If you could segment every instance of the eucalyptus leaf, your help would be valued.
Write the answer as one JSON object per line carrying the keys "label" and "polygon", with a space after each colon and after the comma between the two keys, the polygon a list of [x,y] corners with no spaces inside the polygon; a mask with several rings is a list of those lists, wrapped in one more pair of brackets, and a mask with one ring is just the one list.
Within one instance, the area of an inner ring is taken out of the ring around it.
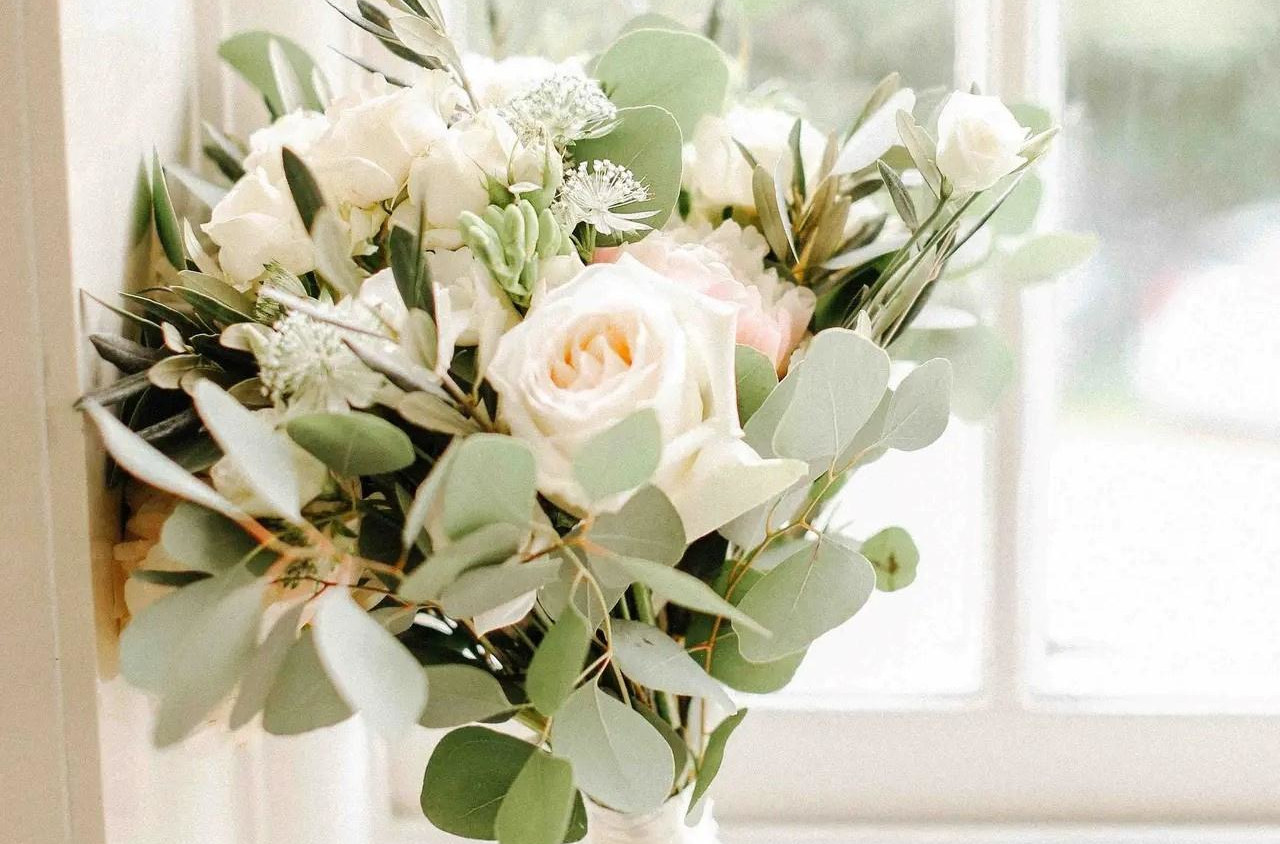
{"label": "eucalyptus leaf", "polygon": [[623,573],[633,581],[645,584],[657,595],[677,605],[715,616],[723,616],[754,632],[757,637],[767,640],[770,634],[762,623],[726,601],[718,595],[704,582],[680,570],[644,559],[616,557],[597,561]]}
{"label": "eucalyptus leaf", "polygon": [[742,655],[752,662],[772,662],[803,650],[819,637],[847,621],[866,603],[876,585],[874,571],[865,558],[828,536],[810,547],[801,550],[766,574],[745,594],[739,608],[773,632],[773,636],[766,637],[751,629],[738,626],[739,645]]}
{"label": "eucalyptus leaf", "polygon": [[[709,674],[733,689],[754,694],[769,694],[785,688],[791,681],[806,655],[804,651],[768,663],[751,663],[741,656],[737,633],[732,623],[721,620],[711,652]],[[715,620],[708,616],[694,617],[686,634],[686,643],[690,648],[709,643]],[[754,566],[742,574],[735,592],[727,599],[736,606],[759,579],[765,575]],[[717,580],[716,591],[722,595],[728,583]],[[706,665],[705,657],[699,654],[699,664]]]}
{"label": "eucalyptus leaf", "polygon": [[556,754],[570,760],[578,785],[593,799],[617,811],[628,813],[640,813],[653,810],[665,802],[673,785],[673,754],[665,739],[639,713],[603,692],[595,683],[588,683],[573,693],[559,710],[552,724],[551,743]]}
{"label": "eucalyptus leaf", "polygon": [[530,663],[525,686],[530,701],[544,716],[553,717],[572,691],[583,668],[590,645],[592,632],[587,622],[570,604],[560,613],[551,629],[539,644]]}
{"label": "eucalyptus leaf", "polygon": [[444,589],[470,568],[500,563],[513,556],[518,550],[523,534],[520,529],[508,524],[497,523],[485,526],[466,536],[435,551],[413,570],[402,582],[399,589],[400,596],[413,602],[431,602],[438,601]]}
{"label": "eucalyptus leaf", "polygon": [[451,731],[436,746],[425,769],[421,801],[423,812],[434,826],[444,832],[466,838],[484,840],[496,840],[495,822],[502,802],[535,749],[532,745],[517,738],[482,727],[470,726]]}
{"label": "eucalyptus leaf", "polygon": [[912,451],[926,447],[938,439],[946,429],[949,420],[952,366],[945,358],[934,358],[913,369],[894,391],[887,410],[881,442],[883,446],[903,451]]}
{"label": "eucalyptus leaf", "polygon": [[330,678],[346,703],[389,739],[399,738],[420,716],[428,699],[427,677],[414,657],[400,642],[356,604],[346,589],[334,589],[318,599],[314,624],[316,648]]}
{"label": "eucalyptus leaf", "polygon": [[287,113],[270,58],[270,44],[277,44],[291,68],[300,88],[304,106],[315,111],[322,111],[324,107],[313,84],[315,64],[304,49],[292,41],[279,35],[262,31],[250,31],[238,34],[222,42],[218,50],[219,56],[264,96],[273,114],[282,115]]}
{"label": "eucalyptus leaf", "polygon": [[445,612],[454,618],[471,618],[502,606],[528,593],[536,591],[552,581],[559,571],[559,561],[552,558],[540,558],[526,562],[515,559],[495,565],[478,566],[468,569],[441,591],[440,603]]}
{"label": "eucalyptus leaf", "polygon": [[981,420],[990,413],[1013,379],[1016,364],[1012,349],[999,333],[984,324],[955,329],[913,329],[907,331],[891,345],[895,358],[922,362],[939,356],[951,361],[954,369],[952,408],[955,413],[966,420]]}
{"label": "eucalyptus leaf", "polygon": [[181,588],[211,577],[210,573],[196,570],[186,571],[174,571],[143,568],[136,570],[129,574],[129,578],[157,586],[173,588]]}
{"label": "eucalyptus leaf", "polygon": [[243,521],[248,517],[241,510],[134,433],[96,402],[89,401],[84,404],[85,411],[98,427],[105,447],[121,468],[153,487],[220,513],[235,521]]}
{"label": "eucalyptus leaf", "polygon": [[195,405],[207,428],[225,454],[239,470],[248,486],[280,516],[296,524],[303,522],[299,502],[299,486],[291,450],[294,446],[285,435],[275,431],[267,422],[244,407],[222,389],[207,379],[197,384],[194,391]]}
{"label": "eucalyptus leaf", "polygon": [[735,351],[736,392],[740,424],[745,426],[778,384],[778,377],[773,364],[764,354],[749,346],[737,345]]}
{"label": "eucalyptus leaf", "polygon": [[393,424],[373,414],[353,411],[346,413],[315,413],[292,417],[286,426],[290,438],[320,460],[334,472],[346,478],[391,473],[410,466],[416,460],[413,444],[407,435]]}
{"label": "eucalyptus leaf", "polygon": [[998,271],[1000,280],[1014,284],[1029,284],[1053,279],[1087,262],[1096,251],[1098,242],[1096,236],[1069,232],[1051,232],[1031,237],[1001,261]]}
{"label": "eucalyptus leaf", "polygon": [[422,726],[430,728],[447,728],[490,719],[511,711],[512,706],[499,683],[492,674],[480,668],[457,664],[426,665],[429,693],[425,709],[418,721]]}
{"label": "eucalyptus leaf", "polygon": [[535,501],[535,467],[533,455],[528,445],[511,437],[492,434],[479,434],[462,440],[450,448],[457,451],[447,465],[441,501],[441,526],[447,535],[456,538],[495,522],[525,527],[531,523]]}
{"label": "eucalyptus leaf", "polygon": [[578,141],[574,146],[575,161],[609,160],[628,169],[647,186],[651,195],[650,199],[620,206],[613,210],[624,213],[652,213],[643,222],[657,231],[664,226],[676,206],[681,187],[683,159],[683,141],[679,125],[670,112],[658,106],[647,105],[619,109],[617,123],[611,132],[603,137]]}
{"label": "eucalyptus leaf", "polygon": [[226,595],[228,579],[224,578],[209,578],[177,590],[148,606],[132,618],[120,635],[120,672],[134,686],[157,694],[164,690],[168,666],[175,657],[177,646],[194,620],[204,617]]}
{"label": "eucalyptus leaf", "polygon": [[690,32],[661,28],[635,30],[622,35],[605,51],[596,64],[595,76],[618,107],[660,106],[672,114],[685,138],[691,140],[698,121],[704,116],[720,114],[723,110],[729,81],[729,66],[724,53],[710,40]]}
{"label": "eucalyptus leaf", "polygon": [[652,409],[645,409],[635,413],[603,432],[587,440],[573,457],[574,477],[595,501],[634,489],[648,481],[659,466],[662,450],[662,434],[656,414]]}
{"label": "eucalyptus leaf", "polygon": [[216,580],[221,593],[199,613],[187,618],[180,636],[163,644],[170,650],[164,671],[154,729],[154,740],[157,746],[165,747],[180,741],[204,721],[232,690],[250,664],[256,643],[262,612],[265,581],[246,580],[242,573],[231,573]]}
{"label": "eucalyptus leaf", "polygon": [[646,486],[637,491],[617,513],[600,514],[595,520],[588,534],[591,543],[615,554],[628,557],[641,558],[665,565],[675,565],[683,555],[686,546],[685,531],[678,512],[664,493],[656,487]]}
{"label": "eucalyptus leaf", "polygon": [[876,587],[879,591],[890,592],[904,588],[914,582],[919,561],[919,552],[908,532],[899,527],[890,527],[879,532],[864,542],[859,550],[875,569]]}
{"label": "eucalyptus leaf", "polygon": [[495,831],[498,844],[562,844],[569,829],[577,794],[571,765],[566,761],[536,750],[528,758],[502,802],[495,820]]}
{"label": "eucalyptus leaf", "polygon": [[272,687],[299,635],[302,614],[306,607],[306,603],[297,603],[294,607],[279,617],[255,654],[240,684],[236,700],[229,719],[230,728],[238,729],[251,721],[264,710]]}
{"label": "eucalyptus leaf", "polygon": [[314,636],[314,627],[307,627],[290,647],[275,676],[263,707],[263,729],[271,735],[282,736],[298,735],[334,725],[350,718],[354,713],[333,684],[318,654]]}
{"label": "eucalyptus leaf", "polygon": [[721,768],[726,747],[729,739],[745,718],[749,710],[743,708],[720,723],[712,733],[708,740],[707,748],[700,763],[697,776],[690,800],[690,814],[696,812],[703,797]]}
{"label": "eucalyptus leaf", "polygon": [[842,452],[866,422],[880,402],[889,378],[889,357],[878,345],[848,329],[831,328],[815,336],[796,376],[794,394],[773,435],[772,448],[777,455],[809,460],[832,457]]}
{"label": "eucalyptus leaf", "polygon": [[264,564],[275,556],[264,549],[237,524],[219,513],[188,502],[180,502],[166,520],[161,531],[160,544],[168,557],[194,570],[216,573],[259,557],[255,562]]}
{"label": "eucalyptus leaf", "polygon": [[612,621],[612,643],[615,661],[624,674],[644,687],[713,701],[728,711],[734,710],[734,703],[718,682],[708,675],[684,648],[656,627],[639,622],[620,619]]}

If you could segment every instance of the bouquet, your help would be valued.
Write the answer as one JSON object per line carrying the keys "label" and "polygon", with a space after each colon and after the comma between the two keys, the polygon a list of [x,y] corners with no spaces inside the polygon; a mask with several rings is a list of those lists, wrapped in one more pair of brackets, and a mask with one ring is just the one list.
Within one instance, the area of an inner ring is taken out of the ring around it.
{"label": "bouquet", "polygon": [[[364,64],[360,80],[336,94],[308,55],[287,39],[255,31],[227,40],[220,55],[261,92],[272,121],[243,142],[207,126],[206,155],[227,184],[155,161],[149,183],[158,257],[152,278],[117,310],[130,336],[93,335],[94,346],[124,377],[82,400],[114,463],[152,491],[133,500],[132,619],[122,633],[121,673],[157,698],[154,741],[169,746],[212,718],[287,735],[329,726],[357,714],[391,740],[417,724],[449,729],[426,765],[421,806],[434,825],[459,836],[524,844],[581,839],[593,825],[660,812],[697,818],[732,733],[747,714],[730,691],[767,694],[787,685],[814,640],[853,617],[877,589],[891,591],[912,582],[918,553],[901,528],[857,538],[831,526],[832,502],[850,474],[889,453],[927,447],[948,425],[951,366],[945,359],[891,361],[890,353],[937,289],[950,260],[1000,207],[1055,133],[1031,134],[998,99],[958,91],[919,119],[915,93],[888,77],[846,127],[827,133],[739,88],[736,67],[712,39],[648,16],[589,61],[461,55],[434,0],[362,1],[350,19],[413,70],[403,80]],[[174,199],[179,181],[196,226]]]}

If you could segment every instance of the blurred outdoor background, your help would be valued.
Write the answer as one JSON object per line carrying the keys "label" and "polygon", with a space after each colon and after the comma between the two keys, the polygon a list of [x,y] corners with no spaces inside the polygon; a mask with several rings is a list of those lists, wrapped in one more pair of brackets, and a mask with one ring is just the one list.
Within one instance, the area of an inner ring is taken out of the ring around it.
{"label": "blurred outdoor background", "polygon": [[[992,490],[984,468],[999,448],[981,424],[955,422],[945,445],[918,455],[897,455],[859,476],[846,504],[850,520],[864,535],[892,523],[909,528],[923,551],[919,580],[903,593],[877,597],[843,632],[816,646],[790,695],[850,705],[871,695],[962,695],[980,691],[991,567],[1020,566],[1031,632],[1029,691],[1056,698],[1102,698],[1145,707],[1273,705],[1280,689],[1280,4],[1273,0],[1064,0],[1065,126],[1057,162],[1044,173],[1047,227],[1097,233],[1101,247],[1090,264],[1055,284],[1051,307],[1032,310],[1026,336],[1054,351],[1033,357],[1022,374],[1053,405],[1029,416],[1044,423],[1031,433],[1024,461],[1024,528],[1033,532],[1019,559],[991,559]],[[918,90],[969,82],[955,79],[955,8],[950,0],[742,0],[723,4],[720,24],[730,43],[747,43],[748,88],[785,78],[790,86],[769,95],[785,103],[788,91],[820,127],[840,128],[875,82],[892,69]],[[581,31],[582,8],[658,12],[701,26],[710,2],[573,1],[575,31],[563,25],[553,4],[516,11],[510,3],[504,20],[506,47],[573,54],[604,44],[612,30],[581,33],[581,43],[566,42],[566,32]],[[483,39],[487,21],[470,21]]]}

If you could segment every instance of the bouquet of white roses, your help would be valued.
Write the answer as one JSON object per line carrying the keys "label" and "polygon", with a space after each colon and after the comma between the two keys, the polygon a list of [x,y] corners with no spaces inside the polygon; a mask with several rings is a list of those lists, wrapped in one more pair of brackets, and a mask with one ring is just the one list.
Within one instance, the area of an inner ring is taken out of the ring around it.
{"label": "bouquet of white roses", "polygon": [[[152,167],[150,200],[162,258],[148,287],[125,296],[129,338],[95,334],[93,344],[125,376],[83,401],[117,467],[167,495],[144,505],[158,536],[131,577],[168,593],[136,615],[122,634],[122,673],[158,698],[155,741],[171,745],[219,712],[236,728],[259,719],[268,732],[287,735],[332,725],[357,713],[390,738],[417,724],[451,728],[426,767],[422,806],[435,825],[463,837],[552,844],[585,834],[584,801],[634,815],[684,795],[695,812],[743,715],[727,691],[774,692],[789,682],[813,640],[850,619],[873,594],[911,582],[917,553],[901,528],[858,539],[828,527],[832,499],[851,473],[891,451],[924,448],[947,426],[951,365],[933,358],[891,382],[890,347],[926,305],[952,255],[983,225],[1048,145],[1052,130],[1033,137],[997,99],[956,92],[922,126],[912,91],[887,78],[848,126],[831,134],[731,89],[731,63],[711,39],[649,17],[588,62],[460,56],[434,0],[361,1],[351,20],[416,69],[402,81],[368,67],[363,81],[336,96],[307,54],[282,37],[250,32],[227,41],[220,54],[262,93],[273,120],[243,143],[207,126],[207,153],[230,189],[178,167]],[[170,178],[212,210],[199,227],[177,213]],[[483,726],[507,719],[529,728],[521,736]]]}

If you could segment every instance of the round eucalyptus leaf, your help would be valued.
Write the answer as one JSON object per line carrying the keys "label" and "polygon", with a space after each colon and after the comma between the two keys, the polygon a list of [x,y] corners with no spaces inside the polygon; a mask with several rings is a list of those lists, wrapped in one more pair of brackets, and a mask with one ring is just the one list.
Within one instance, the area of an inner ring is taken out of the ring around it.
{"label": "round eucalyptus leaf", "polygon": [[655,230],[661,229],[675,208],[680,193],[683,162],[683,141],[679,124],[669,111],[653,104],[619,109],[617,124],[609,134],[597,139],[587,139],[577,142],[574,147],[574,158],[580,162],[608,160],[627,168],[648,187],[651,199],[620,206],[613,210],[624,213],[654,212],[642,221]]}
{"label": "round eucalyptus leaf", "polygon": [[919,551],[907,531],[899,527],[889,527],[872,536],[861,545],[860,552],[874,567],[876,578],[876,588],[881,591],[890,592],[905,588],[915,580],[919,558]]}
{"label": "round eucalyptus leaf", "polygon": [[658,27],[630,31],[618,38],[599,59],[595,67],[595,75],[614,103],[621,107],[660,106],[671,113],[686,139],[692,139],[698,121],[704,116],[718,114],[723,110],[729,81],[729,67],[724,53],[711,41],[697,34],[669,28]]}
{"label": "round eucalyptus leaf", "polygon": [[386,474],[405,468],[414,462],[415,454],[411,440],[404,432],[391,423],[375,415],[353,411],[341,414],[319,413],[297,416],[289,421],[287,428],[290,438],[324,463],[337,474],[347,477]]}

